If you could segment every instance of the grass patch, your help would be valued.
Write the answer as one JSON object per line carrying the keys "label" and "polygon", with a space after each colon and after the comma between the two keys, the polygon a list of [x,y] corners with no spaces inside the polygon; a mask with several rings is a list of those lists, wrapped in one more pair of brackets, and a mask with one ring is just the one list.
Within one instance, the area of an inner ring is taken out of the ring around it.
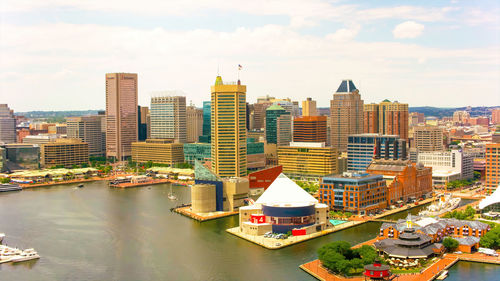
{"label": "grass patch", "polygon": [[404,274],[419,273],[422,268],[420,266],[419,268],[405,269],[393,269],[393,267],[390,271],[395,274]]}

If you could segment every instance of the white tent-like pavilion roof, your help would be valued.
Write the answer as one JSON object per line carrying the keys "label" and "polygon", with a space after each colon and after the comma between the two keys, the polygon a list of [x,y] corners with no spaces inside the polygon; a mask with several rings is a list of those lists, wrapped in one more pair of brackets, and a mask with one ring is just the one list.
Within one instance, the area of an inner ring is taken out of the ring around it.
{"label": "white tent-like pavilion roof", "polygon": [[480,201],[479,205],[479,209],[483,209],[488,206],[500,202],[500,184],[495,191],[492,194],[481,201]]}
{"label": "white tent-like pavilion roof", "polygon": [[266,190],[258,199],[254,204],[261,204],[269,206],[305,206],[317,204],[318,200],[316,199],[303,189],[285,175],[281,173]]}

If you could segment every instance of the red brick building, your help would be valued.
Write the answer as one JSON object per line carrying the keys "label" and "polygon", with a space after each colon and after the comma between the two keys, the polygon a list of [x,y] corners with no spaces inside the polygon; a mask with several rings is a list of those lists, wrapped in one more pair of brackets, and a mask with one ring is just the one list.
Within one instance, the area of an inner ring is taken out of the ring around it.
{"label": "red brick building", "polygon": [[413,163],[409,160],[394,160],[376,159],[367,168],[366,172],[370,174],[376,174],[383,175],[387,179],[388,193],[387,199],[389,205],[395,204],[398,200],[407,201],[410,197],[419,198],[432,192],[432,167],[425,167],[422,165]]}

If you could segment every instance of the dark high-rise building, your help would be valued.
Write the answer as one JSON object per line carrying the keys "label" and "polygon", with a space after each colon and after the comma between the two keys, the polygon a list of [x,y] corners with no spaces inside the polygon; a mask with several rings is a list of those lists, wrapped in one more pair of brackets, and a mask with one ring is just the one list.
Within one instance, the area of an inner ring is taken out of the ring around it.
{"label": "dark high-rise building", "polygon": [[149,112],[149,108],[147,107],[142,106],[138,106],[138,140],[140,141],[144,141],[147,139],[147,135],[148,129],[147,119]]}
{"label": "dark high-rise building", "polygon": [[279,127],[279,120],[280,116],[285,115],[290,116],[290,112],[288,112],[282,107],[278,105],[272,105],[266,109],[266,122],[265,120],[266,128],[266,139],[267,143],[269,143],[278,144],[278,140],[280,132]]}
{"label": "dark high-rise building", "polygon": [[211,101],[204,101],[203,104],[203,125],[202,134],[199,138],[199,142],[204,143],[210,143],[211,141]]}

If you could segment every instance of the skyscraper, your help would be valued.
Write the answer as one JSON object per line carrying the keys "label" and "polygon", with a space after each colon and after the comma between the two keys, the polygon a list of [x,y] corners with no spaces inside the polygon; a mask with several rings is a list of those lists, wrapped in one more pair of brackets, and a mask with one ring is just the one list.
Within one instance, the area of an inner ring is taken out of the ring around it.
{"label": "skyscraper", "polygon": [[105,155],[105,147],[102,146],[105,136],[101,131],[103,119],[106,117],[102,115],[96,115],[92,116],[72,117],[67,117],[67,137],[79,139],[84,142],[88,144],[89,155],[94,156],[101,156]]}
{"label": "skyscraper", "polygon": [[203,110],[197,108],[193,105],[189,105],[191,106],[186,107],[187,124],[186,128],[187,132],[187,142],[191,143],[196,142],[197,142],[203,131]]}
{"label": "skyscraper", "polygon": [[198,141],[201,143],[211,143],[211,101],[204,101],[203,104],[203,120],[202,135],[200,136]]}
{"label": "skyscraper", "polygon": [[290,142],[292,142],[293,129],[292,128],[292,116],[289,114],[283,114],[278,117],[276,122],[277,142],[277,146],[288,146]]}
{"label": "skyscraper", "polygon": [[343,80],[333,97],[330,108],[331,120],[331,146],[338,149],[340,153],[347,150],[348,135],[363,133],[363,101],[360,96],[359,91],[355,86],[351,80]]}
{"label": "skyscraper", "polygon": [[211,101],[203,101],[203,129],[202,134],[205,135],[211,135]]}
{"label": "skyscraper", "polygon": [[320,142],[327,143],[327,116],[304,116],[295,118],[293,124],[293,142]]}
{"label": "skyscraper", "polygon": [[137,141],[138,123],[137,112],[138,100],[138,79],[137,74],[131,73],[108,73],[106,76],[106,155],[109,157],[114,157],[120,161],[127,157],[131,156],[131,143]]}
{"label": "skyscraper", "polygon": [[149,108],[144,106],[138,106],[138,139],[139,141],[143,141],[147,139],[148,137],[148,124]]}
{"label": "skyscraper", "polygon": [[11,111],[7,105],[8,104],[0,104],[0,142],[7,143],[15,143],[16,141],[16,123],[12,109]]}
{"label": "skyscraper", "polygon": [[211,108],[212,126],[211,131],[212,135],[211,140],[212,171],[220,177],[239,177],[247,175],[246,115],[246,86],[241,84],[239,79],[237,83],[223,83],[222,78],[218,75],[214,84],[211,88]]}
{"label": "skyscraper", "polygon": [[500,183],[500,143],[493,143],[489,144],[486,144],[486,159],[485,186],[493,189],[497,187]]}
{"label": "skyscraper", "polygon": [[398,101],[392,102],[386,99],[379,104],[364,104],[364,133],[378,133],[384,135],[397,135],[402,139],[408,140],[408,104],[399,103]]}
{"label": "skyscraper", "polygon": [[443,150],[444,146],[443,145],[443,129],[435,126],[415,126],[414,129],[414,138],[415,148],[419,151],[438,151]]}
{"label": "skyscraper", "polygon": [[[266,139],[267,143],[279,144],[278,139],[279,134],[280,136],[280,129],[286,131],[287,127],[286,126],[286,119],[282,119],[281,123],[279,120],[280,117],[285,115],[290,118],[291,114],[282,107],[278,105],[272,105],[266,109],[266,122],[265,120],[266,127],[265,131],[266,135]],[[281,128],[277,128],[280,122]],[[291,135],[291,128],[288,128]],[[290,142],[291,140],[287,141]],[[290,124],[291,127],[291,121]],[[289,144],[284,144],[287,145]]]}
{"label": "skyscraper", "polygon": [[151,139],[172,139],[176,142],[182,143],[186,143],[186,100],[185,96],[169,96],[164,92],[159,92],[154,94],[159,95],[151,98],[151,108],[150,112],[151,120]]}
{"label": "skyscraper", "polygon": [[313,99],[309,97],[304,101],[302,103],[302,116],[316,116],[318,115],[316,105],[316,101],[312,100]]}

